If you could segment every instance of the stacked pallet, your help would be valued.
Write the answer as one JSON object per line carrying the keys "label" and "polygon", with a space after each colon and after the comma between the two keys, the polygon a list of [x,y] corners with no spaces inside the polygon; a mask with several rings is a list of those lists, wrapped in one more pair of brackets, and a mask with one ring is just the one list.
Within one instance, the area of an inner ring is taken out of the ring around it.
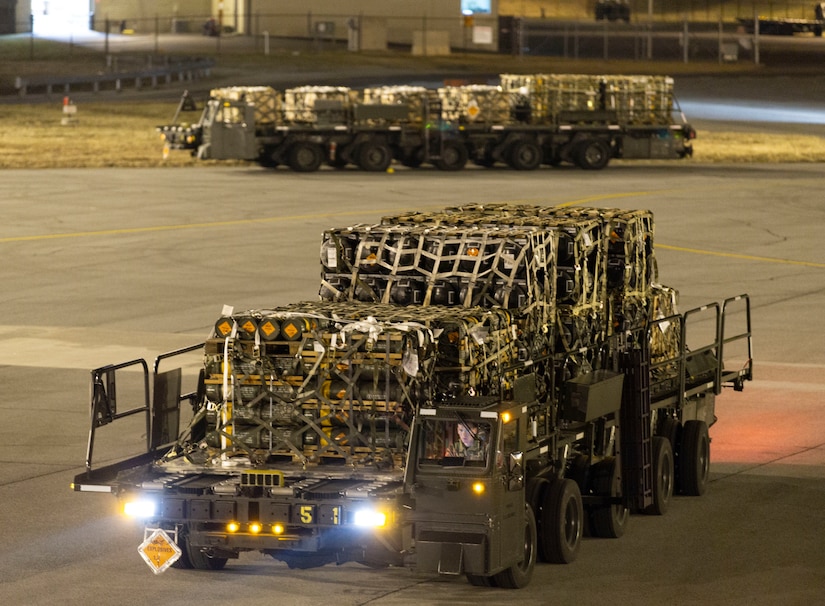
{"label": "stacked pallet", "polygon": [[[253,105],[255,114],[255,120],[258,125],[278,124],[281,120],[281,94],[271,87],[259,86],[237,86],[233,87],[218,88],[210,90],[210,98],[218,99],[223,101],[240,102]],[[245,116],[241,115],[238,107],[225,107],[221,110],[226,113],[221,120],[228,122],[237,122],[245,120]]]}
{"label": "stacked pallet", "polygon": [[284,119],[288,122],[307,123],[314,123],[324,118],[321,114],[328,111],[344,111],[350,107],[355,93],[346,87],[322,86],[305,86],[285,90],[283,98]]}
{"label": "stacked pallet", "polygon": [[501,371],[517,361],[519,344],[508,311],[473,308],[444,309],[344,302],[336,303],[306,302],[272,310],[252,310],[220,317],[206,348],[206,395],[211,403],[206,444],[217,452],[243,451],[254,460],[307,463],[370,464],[385,468],[402,466],[410,425],[418,406],[475,397],[508,397],[514,381],[513,371]]}
{"label": "stacked pallet", "polygon": [[537,124],[567,122],[585,122],[590,117],[603,116],[606,111],[620,124],[637,125],[666,123],[670,121],[674,102],[673,91],[674,80],[666,76],[549,74],[522,75],[517,74],[500,74],[502,90],[516,97],[514,102],[529,107],[529,121]]}
{"label": "stacked pallet", "polygon": [[408,121],[413,124],[422,122],[425,116],[429,116],[433,107],[433,95],[431,90],[424,87],[414,86],[382,86],[384,87],[368,88],[364,89],[361,97],[364,104],[405,105],[409,108]]}
{"label": "stacked pallet", "polygon": [[460,124],[479,123],[508,124],[511,120],[511,96],[498,86],[477,85],[438,88],[438,96],[441,102],[441,120]]}

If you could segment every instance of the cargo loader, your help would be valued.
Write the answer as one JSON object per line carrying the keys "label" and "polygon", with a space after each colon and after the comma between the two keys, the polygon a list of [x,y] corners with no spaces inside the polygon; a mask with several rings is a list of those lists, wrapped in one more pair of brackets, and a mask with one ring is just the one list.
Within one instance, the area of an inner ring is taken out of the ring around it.
{"label": "cargo loader", "polygon": [[[747,294],[679,313],[676,290],[659,284],[651,212],[493,204],[453,207],[430,213],[413,212],[384,217],[380,222],[326,230],[321,241],[321,281],[318,300],[259,310],[224,309],[206,342],[159,356],[151,367],[143,358],[96,369],[91,372],[91,423],[85,471],[74,478],[75,491],[109,493],[146,526],[141,555],[157,573],[172,567],[218,570],[245,551],[259,551],[299,568],[352,561],[375,567],[396,566],[447,576],[464,576],[473,585],[518,588],[528,585],[537,562],[570,563],[577,558],[583,534],[616,539],[625,533],[630,513],[663,515],[675,494],[700,495],[709,487],[710,427],[716,420],[715,398],[726,387],[739,391],[752,377],[750,302]],[[97,441],[131,417],[147,440],[142,453],[99,467],[92,458]],[[127,379],[136,380],[137,404],[124,409]]]}
{"label": "cargo loader", "polygon": [[446,171],[460,170],[469,162],[486,167],[505,165],[517,170],[532,170],[544,165],[570,163],[589,170],[603,169],[611,159],[676,159],[690,156],[695,132],[678,109],[671,77],[655,76],[500,75],[500,86],[472,85],[430,89],[414,86],[387,86],[356,91],[345,87],[307,86],[279,92],[269,87],[236,87],[212,90],[199,121],[192,125],[175,124],[158,127],[164,141],[164,155],[175,149],[189,150],[198,159],[255,161],[270,168],[285,165],[298,172],[313,172],[326,164],[339,169],[352,164],[366,171],[385,171],[395,162],[414,169],[426,163]]}

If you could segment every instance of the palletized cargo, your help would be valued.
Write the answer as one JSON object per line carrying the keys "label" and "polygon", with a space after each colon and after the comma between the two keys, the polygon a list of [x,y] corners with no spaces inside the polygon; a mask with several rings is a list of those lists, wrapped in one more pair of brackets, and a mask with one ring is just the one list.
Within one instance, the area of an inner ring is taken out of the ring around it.
{"label": "palletized cargo", "polygon": [[512,110],[511,95],[503,91],[501,87],[485,85],[468,85],[464,86],[438,88],[438,95],[441,102],[441,119],[445,121],[459,124],[472,123],[484,123],[509,124],[512,120]]}
{"label": "palletized cargo", "polygon": [[283,98],[283,106],[284,120],[289,121],[311,123],[318,122],[325,112],[334,110],[341,114],[350,108],[352,100],[352,90],[347,87],[323,86],[304,86],[285,90]]}
{"label": "palletized cargo", "polygon": [[[281,93],[270,87],[260,86],[238,86],[234,87],[217,88],[210,91],[210,98],[230,102],[238,102],[253,105],[255,121],[259,124],[266,125],[275,125],[283,122]],[[240,107],[228,105],[224,108],[225,115],[224,120],[238,122],[244,118]]]}

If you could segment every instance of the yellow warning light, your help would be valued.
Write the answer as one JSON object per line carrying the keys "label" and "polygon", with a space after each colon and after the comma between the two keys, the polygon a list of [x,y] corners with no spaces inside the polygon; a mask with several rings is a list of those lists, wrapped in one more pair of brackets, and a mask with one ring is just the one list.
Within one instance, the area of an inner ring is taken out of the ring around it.
{"label": "yellow warning light", "polygon": [[283,525],[279,523],[277,523],[272,525],[271,529],[273,534],[278,535],[279,535],[283,534],[285,529]]}
{"label": "yellow warning light", "polygon": [[480,495],[484,493],[486,488],[483,482],[474,482],[472,486],[472,490],[476,495]]}
{"label": "yellow warning light", "polygon": [[255,534],[257,534],[261,532],[262,528],[263,528],[261,523],[257,522],[252,522],[254,523],[250,523],[249,528],[250,533]]}
{"label": "yellow warning light", "polygon": [[501,414],[501,416],[502,422],[506,424],[507,423],[512,419],[512,415],[508,412],[505,412]]}
{"label": "yellow warning light", "polygon": [[236,533],[240,529],[240,525],[238,522],[232,521],[234,522],[229,522],[226,527],[227,531],[231,533]]}

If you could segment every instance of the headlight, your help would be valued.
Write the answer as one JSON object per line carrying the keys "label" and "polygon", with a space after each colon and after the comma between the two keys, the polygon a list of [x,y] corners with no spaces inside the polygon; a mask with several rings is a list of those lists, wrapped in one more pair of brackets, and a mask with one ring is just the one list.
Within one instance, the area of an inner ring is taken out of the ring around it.
{"label": "headlight", "polygon": [[157,505],[155,501],[148,499],[143,498],[124,502],[124,512],[128,517],[143,518],[150,518],[154,517],[156,513]]}
{"label": "headlight", "polygon": [[385,513],[369,509],[362,509],[355,512],[354,519],[355,525],[361,527],[382,527],[386,525],[386,515]]}

